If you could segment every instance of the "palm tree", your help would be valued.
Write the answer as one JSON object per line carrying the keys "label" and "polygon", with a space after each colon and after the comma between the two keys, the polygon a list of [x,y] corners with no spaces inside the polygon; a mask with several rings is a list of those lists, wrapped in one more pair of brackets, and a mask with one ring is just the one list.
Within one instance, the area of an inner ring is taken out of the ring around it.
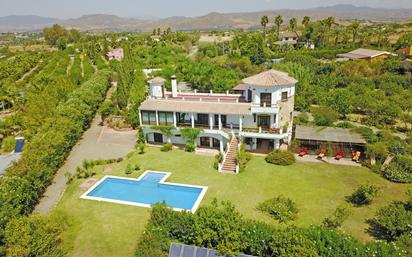
{"label": "palm tree", "polygon": [[266,27],[269,22],[268,16],[265,15],[261,17],[261,24],[263,28],[264,36],[266,36]]}
{"label": "palm tree", "polygon": [[349,28],[352,33],[352,41],[354,45],[356,42],[356,41],[360,27],[360,23],[358,21],[354,21],[349,27]]}
{"label": "palm tree", "polygon": [[334,38],[334,43],[336,47],[339,44],[340,38],[343,34],[341,29],[340,28],[336,28],[332,31],[332,35]]}
{"label": "palm tree", "polygon": [[297,27],[297,19],[294,17],[290,19],[289,24],[290,28],[292,32],[295,32]]}
{"label": "palm tree", "polygon": [[336,24],[335,19],[333,16],[331,16],[327,17],[327,18],[323,20],[323,24],[324,28],[326,41],[329,42],[329,38],[328,35],[333,25]]}
{"label": "palm tree", "polygon": [[304,16],[302,20],[302,24],[306,29],[309,24],[310,22],[310,17],[308,16]]}
{"label": "palm tree", "polygon": [[275,18],[275,22],[277,30],[277,36],[279,39],[280,27],[282,24],[283,23],[283,19],[281,15],[277,15]]}

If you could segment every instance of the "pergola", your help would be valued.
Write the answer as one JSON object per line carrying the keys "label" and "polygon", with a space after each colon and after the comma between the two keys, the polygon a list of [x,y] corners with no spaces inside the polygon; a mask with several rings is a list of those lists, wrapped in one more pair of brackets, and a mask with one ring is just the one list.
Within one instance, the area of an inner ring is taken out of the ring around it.
{"label": "pergola", "polygon": [[298,141],[300,146],[308,147],[312,150],[317,150],[325,147],[329,144],[331,144],[334,151],[345,150],[346,153],[350,153],[352,151],[363,151],[366,144],[365,139],[359,134],[348,129],[341,128],[327,127],[315,127],[296,125],[294,132],[294,138]]}

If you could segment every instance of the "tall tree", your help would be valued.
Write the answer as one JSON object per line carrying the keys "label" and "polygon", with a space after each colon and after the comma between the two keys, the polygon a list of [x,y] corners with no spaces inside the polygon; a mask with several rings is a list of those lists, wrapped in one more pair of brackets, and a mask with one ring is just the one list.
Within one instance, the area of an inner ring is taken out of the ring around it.
{"label": "tall tree", "polygon": [[333,16],[331,16],[327,17],[327,18],[323,20],[324,29],[325,37],[328,44],[329,42],[329,34],[333,25],[336,24],[335,19]]}
{"label": "tall tree", "polygon": [[358,21],[354,21],[354,23],[353,21],[349,27],[350,32],[351,30],[352,36],[352,40],[353,44],[355,44],[357,39],[360,27],[360,23]]}
{"label": "tall tree", "polygon": [[280,28],[283,22],[283,19],[281,15],[277,15],[275,18],[275,22],[277,34],[278,39],[279,38],[280,30]]}
{"label": "tall tree", "polygon": [[51,27],[47,27],[43,29],[43,32],[46,42],[51,45],[56,45],[58,40],[63,37],[66,37],[67,35],[67,30],[61,26],[57,24],[55,24]]}
{"label": "tall tree", "polygon": [[266,27],[269,22],[268,16],[265,15],[261,17],[261,24],[263,28],[264,36],[266,36]]}
{"label": "tall tree", "polygon": [[309,16],[304,16],[302,20],[302,25],[306,28],[307,28],[309,24],[311,19],[310,18]]}
{"label": "tall tree", "polygon": [[289,24],[290,29],[292,32],[296,32],[297,24],[297,19],[294,17],[290,19]]}

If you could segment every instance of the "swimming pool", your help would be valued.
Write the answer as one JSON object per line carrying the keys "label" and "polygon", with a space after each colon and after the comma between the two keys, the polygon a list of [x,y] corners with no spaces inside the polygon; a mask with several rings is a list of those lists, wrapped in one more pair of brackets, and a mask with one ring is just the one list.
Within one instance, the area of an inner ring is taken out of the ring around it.
{"label": "swimming pool", "polygon": [[86,199],[110,202],[145,207],[150,207],[154,204],[164,202],[170,207],[178,211],[186,210],[194,213],[199,205],[208,187],[163,182],[172,174],[167,172],[150,171],[146,171],[138,179],[110,176],[106,176],[98,182],[80,197]]}

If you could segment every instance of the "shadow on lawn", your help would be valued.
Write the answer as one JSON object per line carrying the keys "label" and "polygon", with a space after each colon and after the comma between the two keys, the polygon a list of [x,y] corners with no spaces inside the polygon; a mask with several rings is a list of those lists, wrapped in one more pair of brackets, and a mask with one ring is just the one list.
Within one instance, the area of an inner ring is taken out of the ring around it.
{"label": "shadow on lawn", "polygon": [[365,222],[370,226],[364,231],[373,237],[378,240],[385,240],[389,241],[392,239],[386,232],[385,228],[379,224],[376,220],[377,219],[369,219]]}

